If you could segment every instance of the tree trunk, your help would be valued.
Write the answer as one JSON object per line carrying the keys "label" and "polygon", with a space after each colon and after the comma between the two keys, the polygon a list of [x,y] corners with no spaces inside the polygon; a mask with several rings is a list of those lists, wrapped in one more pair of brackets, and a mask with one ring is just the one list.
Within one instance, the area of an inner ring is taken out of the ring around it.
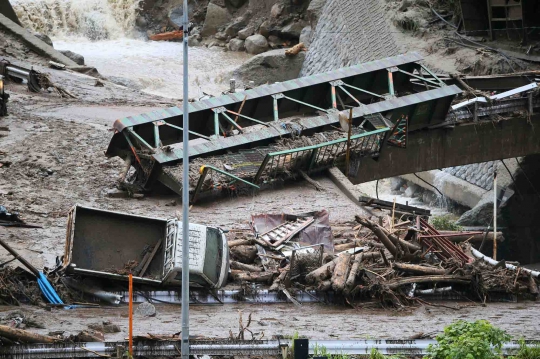
{"label": "tree trunk", "polygon": [[53,343],[57,342],[57,339],[52,337],[38,334],[30,332],[25,330],[13,328],[4,325],[0,325],[0,337],[4,337],[17,342],[26,343]]}
{"label": "tree trunk", "polygon": [[381,227],[367,219],[356,215],[355,217],[356,221],[372,231],[377,237],[384,245],[395,258],[398,252],[397,249],[390,239],[388,238],[381,228]]}
{"label": "tree trunk", "polygon": [[347,277],[349,270],[351,259],[352,256],[348,253],[340,254],[331,278],[332,288],[336,293],[340,293],[344,290]]}
{"label": "tree trunk", "polygon": [[395,262],[393,266],[397,269],[401,271],[413,274],[422,275],[443,275],[447,273],[445,269],[429,266],[416,265],[412,264],[399,263]]}
{"label": "tree trunk", "polygon": [[269,289],[269,291],[276,291],[280,289],[285,286],[285,281],[286,277],[289,273],[289,269],[287,267],[287,270],[283,270],[280,274],[274,281]]}
{"label": "tree trunk", "polygon": [[[458,243],[462,242],[467,241],[474,243],[482,242],[484,237],[484,233],[480,233],[476,232],[474,234],[470,234],[462,233],[454,231],[440,231],[440,235],[443,236],[453,242]],[[497,232],[497,242],[503,242],[505,239],[502,232]],[[493,232],[488,232],[486,238],[487,241],[493,242],[494,236]]]}
{"label": "tree trunk", "polygon": [[403,285],[411,284],[416,283],[436,283],[440,282],[464,284],[470,284],[471,276],[447,275],[433,275],[431,276],[421,276],[411,277],[396,279],[386,282],[386,286],[390,289],[396,289]]}
{"label": "tree trunk", "polygon": [[245,264],[240,262],[232,261],[230,261],[230,268],[233,269],[241,270],[251,272],[262,272],[263,270],[262,268],[257,266]]}
{"label": "tree trunk", "polygon": [[183,31],[181,30],[174,30],[176,31],[167,32],[153,35],[149,36],[149,39],[153,41],[164,41],[175,40],[179,40],[183,39]]}
{"label": "tree trunk", "polygon": [[353,289],[356,282],[356,279],[358,275],[359,269],[361,268],[362,254],[360,254],[353,262],[348,276],[346,282],[344,291],[346,295],[347,294]]}
{"label": "tree trunk", "polygon": [[334,246],[334,251],[339,253],[340,252],[353,248],[357,248],[366,246],[359,240],[357,240],[349,243],[348,243],[337,245]]}
{"label": "tree trunk", "polygon": [[306,282],[309,284],[318,283],[316,282],[321,282],[331,277],[332,273],[333,272],[339,257],[336,257],[331,261],[315,270],[306,275]]}
{"label": "tree trunk", "polygon": [[252,282],[267,283],[271,283],[274,277],[278,273],[274,272],[265,272],[259,273],[245,272],[240,270],[236,270],[232,269],[231,272],[231,276],[234,282],[235,281],[241,282],[245,281]]}
{"label": "tree trunk", "polygon": [[328,280],[320,282],[316,289],[316,291],[322,292],[326,292],[330,290],[332,288],[332,284],[331,280]]}
{"label": "tree trunk", "polygon": [[241,262],[247,264],[252,264],[257,256],[257,249],[255,246],[249,245],[240,245],[230,249],[231,256]]}
{"label": "tree trunk", "polygon": [[238,239],[234,240],[228,241],[228,247],[231,248],[242,245],[251,245],[252,243],[252,241],[247,239]]}

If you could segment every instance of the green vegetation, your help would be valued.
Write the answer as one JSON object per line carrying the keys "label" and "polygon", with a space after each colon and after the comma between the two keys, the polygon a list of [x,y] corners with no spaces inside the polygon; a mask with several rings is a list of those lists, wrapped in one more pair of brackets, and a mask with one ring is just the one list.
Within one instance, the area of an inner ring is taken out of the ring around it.
{"label": "green vegetation", "polygon": [[513,359],[539,359],[540,357],[540,345],[527,346],[525,340],[521,339],[520,342],[520,347],[519,351],[516,356],[513,357]]}
{"label": "green vegetation", "polygon": [[404,358],[400,356],[394,356],[396,355],[390,356],[386,356],[380,353],[377,349],[373,348],[371,351],[370,355],[370,359],[400,359]]}
{"label": "green vegetation", "polygon": [[343,353],[339,354],[330,354],[325,346],[323,346],[315,345],[313,357],[326,357],[329,359],[351,359],[351,357],[347,354]]}
{"label": "green vegetation", "polygon": [[503,344],[511,340],[511,337],[504,331],[493,326],[488,322],[484,320],[480,320],[473,322],[467,322],[462,320],[458,320],[445,328],[444,332],[436,337],[437,345],[431,345],[428,349],[428,355],[424,359],[495,359],[502,358],[502,348]]}
{"label": "green vegetation", "polygon": [[455,221],[448,215],[444,215],[442,216],[436,216],[432,217],[430,221],[433,227],[434,227],[438,230],[459,231],[463,229],[461,226],[456,225]]}

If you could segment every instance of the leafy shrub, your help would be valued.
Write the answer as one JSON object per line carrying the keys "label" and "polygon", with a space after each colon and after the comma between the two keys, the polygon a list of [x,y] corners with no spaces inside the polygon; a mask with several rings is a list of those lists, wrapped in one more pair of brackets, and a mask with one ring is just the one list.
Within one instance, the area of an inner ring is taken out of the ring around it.
{"label": "leafy shrub", "polygon": [[516,356],[512,357],[515,359],[539,359],[540,357],[540,345],[527,346],[525,340],[521,339],[523,340],[520,340],[520,347],[519,351]]}
{"label": "leafy shrub", "polygon": [[503,344],[511,340],[511,337],[504,331],[493,326],[486,320],[480,320],[473,322],[467,322],[462,320],[458,320],[445,328],[443,333],[436,337],[437,344],[428,346],[428,355],[424,359],[497,359],[502,358],[502,348]]}
{"label": "leafy shrub", "polygon": [[452,218],[448,215],[445,215],[441,216],[436,216],[432,217],[430,221],[432,226],[436,228],[438,230],[459,231],[463,229],[461,226],[456,225],[455,221],[451,219]]}

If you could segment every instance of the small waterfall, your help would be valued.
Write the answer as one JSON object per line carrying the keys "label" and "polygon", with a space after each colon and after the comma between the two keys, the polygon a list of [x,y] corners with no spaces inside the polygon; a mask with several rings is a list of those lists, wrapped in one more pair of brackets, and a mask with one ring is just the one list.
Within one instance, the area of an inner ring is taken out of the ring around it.
{"label": "small waterfall", "polygon": [[[437,188],[441,193],[447,178],[448,177],[453,176],[448,173],[444,171],[437,171],[433,181],[433,186]],[[436,206],[440,208],[449,211],[449,204],[448,200],[446,196],[442,195],[436,191],[434,191],[435,195],[437,196],[435,201],[432,205]]]}
{"label": "small waterfall", "polygon": [[140,0],[11,0],[13,7],[23,25],[28,29],[54,37],[77,36],[95,40],[114,39],[133,36],[135,31],[135,22]]}

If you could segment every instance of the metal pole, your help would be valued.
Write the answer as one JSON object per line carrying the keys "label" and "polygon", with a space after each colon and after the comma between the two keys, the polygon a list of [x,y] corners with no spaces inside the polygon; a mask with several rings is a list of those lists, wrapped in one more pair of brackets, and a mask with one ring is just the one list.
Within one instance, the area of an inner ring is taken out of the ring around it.
{"label": "metal pole", "polygon": [[182,334],[181,353],[182,359],[189,359],[189,152],[188,144],[189,140],[189,117],[188,74],[188,34],[189,30],[188,9],[188,0],[183,0],[183,169],[182,192],[182,288],[182,303],[181,307],[182,321]]}
{"label": "metal pole", "polygon": [[493,218],[494,227],[493,246],[493,259],[497,260],[497,173],[495,170],[494,175],[494,180],[493,185],[494,197]]}

